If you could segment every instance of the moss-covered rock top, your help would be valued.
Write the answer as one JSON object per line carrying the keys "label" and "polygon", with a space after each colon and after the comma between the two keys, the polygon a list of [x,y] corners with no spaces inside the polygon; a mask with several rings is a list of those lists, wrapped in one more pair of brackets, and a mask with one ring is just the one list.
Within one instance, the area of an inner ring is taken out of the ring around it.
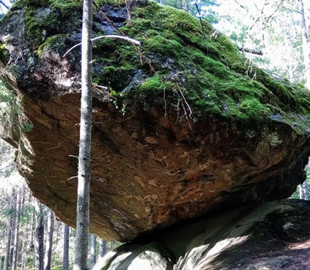
{"label": "moss-covered rock top", "polygon": [[[177,110],[180,117],[191,117],[195,120],[208,115],[215,115],[236,120],[265,120],[270,118],[274,120],[288,123],[299,131],[308,131],[310,115],[310,95],[306,89],[300,85],[293,85],[286,81],[279,81],[256,67],[239,52],[235,45],[231,43],[227,37],[217,32],[207,23],[194,18],[187,12],[149,2],[146,6],[132,5],[132,23],[120,20],[116,17],[122,12],[126,11],[122,1],[98,1],[99,6],[112,5],[114,14],[110,19],[116,23],[109,24],[102,16],[102,12],[95,9],[94,36],[115,33],[132,37],[143,42],[139,50],[125,41],[106,39],[100,40],[94,44],[94,72],[93,79],[95,84],[108,86],[110,92],[117,100],[118,107],[125,111],[127,107],[134,104],[147,108],[154,105],[163,107],[163,110]],[[81,1],[77,0],[66,1],[52,0],[21,0],[17,6],[21,3],[25,5],[26,34],[33,48],[37,49],[39,58],[43,49],[53,49],[64,53],[73,44],[79,42]]]}

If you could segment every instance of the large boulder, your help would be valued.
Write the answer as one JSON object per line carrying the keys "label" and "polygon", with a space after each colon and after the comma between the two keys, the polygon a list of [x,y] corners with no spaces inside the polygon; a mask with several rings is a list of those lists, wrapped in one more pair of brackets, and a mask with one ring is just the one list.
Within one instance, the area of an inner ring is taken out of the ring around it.
{"label": "large boulder", "polygon": [[[304,179],[304,169],[310,150],[309,134],[310,120],[310,94],[303,87],[276,80],[247,61],[226,37],[218,33],[208,24],[191,17],[188,13],[152,3],[132,5],[132,24],[126,23],[127,11],[123,4],[102,6],[94,20],[94,36],[115,33],[128,35],[142,41],[141,47],[134,46],[123,40],[102,39],[94,43],[93,59],[93,118],[91,204],[91,231],[106,239],[129,240],[144,232],[170,225],[182,219],[200,216],[212,210],[288,197]],[[17,148],[16,161],[20,172],[26,179],[34,195],[54,210],[60,219],[73,226],[75,225],[80,91],[80,49],[76,48],[63,57],[67,50],[80,42],[81,14],[80,1],[69,1],[61,5],[59,1],[20,0],[0,22],[0,76],[13,96],[2,123],[1,136]]]}
{"label": "large boulder", "polygon": [[309,269],[310,263],[310,202],[299,200],[286,200],[266,203],[258,206],[243,207],[227,212],[209,216],[201,220],[172,227],[165,231],[161,231],[149,236],[146,241],[137,240],[132,243],[126,244],[109,253],[94,266],[93,270],[133,270],[137,269],[150,270],[170,270],[174,269],[183,270],[251,270],[259,269],[264,270],[300,270]]}

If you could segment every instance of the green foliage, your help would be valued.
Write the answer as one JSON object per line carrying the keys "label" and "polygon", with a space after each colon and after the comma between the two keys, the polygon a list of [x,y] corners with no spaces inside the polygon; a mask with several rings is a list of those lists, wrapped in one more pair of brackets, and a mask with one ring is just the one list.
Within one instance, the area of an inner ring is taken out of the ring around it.
{"label": "green foliage", "polygon": [[14,127],[18,121],[19,107],[15,96],[14,95],[4,83],[0,80],[0,120],[3,126],[7,126],[7,125],[3,123],[7,123],[9,127],[11,123]]}
{"label": "green foliage", "polygon": [[[1,126],[5,127],[9,127],[13,129],[16,128],[16,130],[20,130],[22,132],[28,132],[32,131],[33,127],[33,126],[27,119],[23,114],[19,107],[21,107],[17,97],[14,94],[7,85],[5,85],[0,79],[0,116]],[[5,131],[8,132],[10,131]]]}

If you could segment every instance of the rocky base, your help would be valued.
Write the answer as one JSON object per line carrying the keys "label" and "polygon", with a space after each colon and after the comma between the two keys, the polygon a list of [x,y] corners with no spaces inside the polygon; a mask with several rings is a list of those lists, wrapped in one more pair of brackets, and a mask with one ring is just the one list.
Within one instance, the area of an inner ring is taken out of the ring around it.
{"label": "rocky base", "polygon": [[284,200],[267,203],[257,206],[244,207],[221,214],[209,216],[202,220],[176,226],[161,232],[145,237],[143,241],[131,243],[121,246],[114,252],[110,252],[95,266],[94,270],[138,269],[151,270],[203,270],[250,270],[254,269],[291,270],[302,270],[310,268],[310,202],[298,200]]}

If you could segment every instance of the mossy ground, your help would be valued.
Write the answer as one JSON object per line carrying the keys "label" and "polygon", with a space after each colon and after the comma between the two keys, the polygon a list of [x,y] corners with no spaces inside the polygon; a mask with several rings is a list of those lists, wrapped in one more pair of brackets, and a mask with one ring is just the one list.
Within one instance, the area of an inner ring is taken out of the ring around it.
{"label": "mossy ground", "polygon": [[[276,80],[263,71],[252,65],[225,36],[218,33],[206,22],[201,22],[186,12],[159,5],[151,1],[145,7],[136,7],[132,10],[133,24],[126,24],[120,28],[122,32],[141,41],[141,52],[151,63],[144,61],[134,47],[125,41],[106,39],[100,40],[95,44],[94,53],[95,62],[93,78],[96,83],[109,86],[111,91],[118,94],[126,105],[152,103],[158,105],[168,104],[171,108],[176,107],[180,98],[189,103],[195,118],[211,114],[238,120],[262,120],[269,116],[280,115],[280,120],[291,124],[297,121],[298,131],[305,130],[301,125],[308,125],[310,117],[310,94],[303,86],[294,86],[288,82]],[[72,11],[80,13],[82,2],[78,0],[65,1],[57,0],[21,0],[26,6],[26,29],[28,37],[40,55],[43,48],[60,35],[69,35],[74,31],[79,31],[81,26],[80,15],[73,16]],[[141,83],[130,88],[126,88],[130,83],[137,70],[141,70],[145,76]],[[52,12],[47,12],[44,19],[39,19],[37,15],[37,7],[51,7]],[[122,5],[124,1],[108,0],[99,0],[97,4],[113,4],[116,9]],[[61,26],[65,18],[67,27]],[[96,31],[95,35],[101,35],[104,33]]]}

